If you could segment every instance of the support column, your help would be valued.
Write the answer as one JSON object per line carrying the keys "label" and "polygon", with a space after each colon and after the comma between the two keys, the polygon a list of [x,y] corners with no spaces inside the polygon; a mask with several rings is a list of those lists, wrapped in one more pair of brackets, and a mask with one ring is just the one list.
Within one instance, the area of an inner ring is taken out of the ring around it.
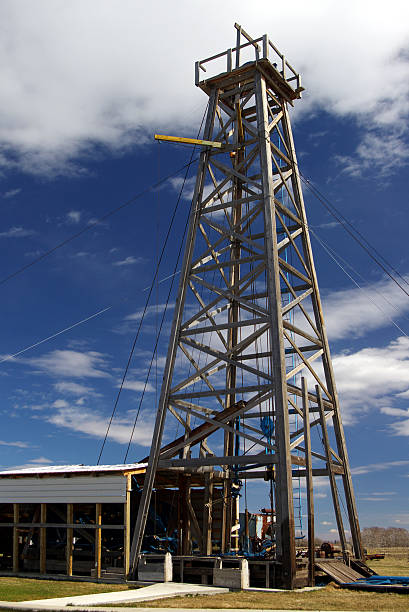
{"label": "support column", "polygon": [[[40,573],[45,574],[47,569],[46,566],[46,527],[42,526],[40,529]],[[43,503],[41,505],[40,518],[40,522],[43,526],[47,521],[47,504]]]}
{"label": "support column", "polygon": [[[73,572],[73,527],[67,527],[66,532],[66,572],[67,576],[72,576]],[[73,525],[73,504],[68,503],[67,506],[67,525]]]}
{"label": "support column", "polygon": [[213,510],[212,506],[213,502],[213,472],[205,474],[204,504],[203,517],[203,535],[202,539],[203,543],[203,554],[208,555],[212,555],[212,526]]}
{"label": "support column", "polygon": [[327,461],[327,466],[335,514],[342,551],[344,558],[346,557],[346,540],[340,506],[337,486],[333,467],[333,463],[326,422],[321,390],[317,384],[315,388],[318,400],[318,406],[321,424],[325,454]]}
{"label": "support column", "polygon": [[13,520],[14,524],[13,531],[13,573],[18,573],[19,569],[19,531],[17,526],[16,526],[19,522],[19,504],[14,503],[13,506]]}
{"label": "support column", "polygon": [[304,441],[306,469],[307,512],[308,516],[308,586],[315,586],[315,542],[314,519],[313,483],[312,469],[311,452],[310,422],[308,390],[306,380],[303,376],[301,380],[302,385],[303,420],[304,424]]}
{"label": "support column", "polygon": [[283,586],[290,589],[294,588],[296,568],[295,553],[295,534],[292,483],[292,471],[290,447],[287,389],[285,363],[281,356],[285,355],[283,325],[281,313],[281,294],[279,270],[273,178],[265,78],[257,71],[255,84],[258,134],[260,151],[265,229],[265,254],[267,267],[266,272],[270,325],[271,367],[274,383],[274,405],[276,417],[276,442],[278,458],[276,477],[277,552],[283,568]]}
{"label": "support column", "polygon": [[129,474],[127,477],[127,482],[126,501],[124,505],[124,574],[126,577],[129,573],[130,563],[130,526],[131,504],[131,498],[132,478]]}
{"label": "support column", "polygon": [[189,510],[191,492],[190,487],[190,476],[184,476],[183,479],[184,483],[183,492],[182,505],[182,529],[183,533],[182,548],[182,555],[192,555],[191,528],[191,516]]}
{"label": "support column", "polygon": [[95,563],[96,577],[97,579],[101,578],[101,549],[102,535],[100,527],[102,523],[102,503],[96,503],[96,508],[95,521],[96,525],[95,534]]}

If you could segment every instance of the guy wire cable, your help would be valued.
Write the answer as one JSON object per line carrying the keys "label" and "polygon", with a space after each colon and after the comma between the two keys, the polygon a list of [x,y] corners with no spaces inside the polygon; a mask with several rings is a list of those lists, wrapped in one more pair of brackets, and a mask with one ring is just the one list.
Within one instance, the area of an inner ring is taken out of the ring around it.
{"label": "guy wire cable", "polygon": [[[299,171],[300,178],[313,194],[345,230],[361,247],[368,255],[393,281],[409,298],[409,293],[399,282],[395,277],[379,259],[372,254],[370,250],[356,234],[348,226],[354,227],[342,215],[338,216],[331,208],[332,207],[336,210],[332,204],[328,205],[318,191],[310,183]],[[382,255],[378,254],[397,275],[402,278],[403,278],[404,282],[409,285],[408,281],[390,264],[385,259]],[[376,249],[364,238],[365,242],[377,253]],[[344,221],[340,220],[342,216],[346,220]],[[362,235],[358,231],[357,234]]]}
{"label": "guy wire cable", "polygon": [[[349,274],[345,268],[337,259],[335,255],[333,250],[324,242],[317,235],[310,227],[310,231],[328,254],[331,258],[349,278],[361,291],[365,292],[365,289]],[[409,337],[406,333],[382,308],[379,304],[368,295],[370,301],[372,302],[377,309],[381,311],[384,316],[388,318],[393,325],[406,337]]]}
{"label": "guy wire cable", "polygon": [[155,183],[148,186],[131,198],[103,215],[77,232],[68,237],[50,249],[20,268],[16,270],[0,280],[0,286],[49,256],[61,248],[101,223],[121,210],[129,206],[145,194],[158,187],[184,170],[189,168],[192,164],[196,162],[198,158],[192,159],[174,172],[161,179]]}
{"label": "guy wire cable", "polygon": [[[118,404],[134,352],[139,335],[153,290],[166,247],[181,198],[191,164],[195,161],[193,157],[195,152],[195,147],[194,147],[191,154],[190,161],[184,165],[186,169],[182,184],[172,216],[171,220],[165,239],[160,255],[158,259],[153,279],[152,280],[144,308],[133,342],[131,349],[121,382],[116,398],[113,409],[101,447],[97,462],[97,465],[99,465],[101,458],[108,436],[113,419],[115,415]],[[209,104],[209,101],[206,106],[198,133],[199,137]]]}

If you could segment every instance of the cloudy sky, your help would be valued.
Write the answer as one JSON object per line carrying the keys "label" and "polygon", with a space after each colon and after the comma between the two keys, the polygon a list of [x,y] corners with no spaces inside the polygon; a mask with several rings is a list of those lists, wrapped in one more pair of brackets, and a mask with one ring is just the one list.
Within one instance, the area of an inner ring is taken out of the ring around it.
{"label": "cloudy sky", "polygon": [[[294,1],[286,5],[267,1],[120,1],[3,0],[0,5],[0,213],[0,321],[1,331],[0,380],[2,384],[0,466],[96,462],[161,247],[179,191],[190,149],[154,143],[154,132],[195,136],[206,105],[206,96],[194,86],[194,62],[235,45],[235,20],[256,37],[266,32],[302,76],[306,92],[292,112],[299,161],[302,172],[399,273],[402,290],[335,221],[309,188],[305,192],[314,250],[342,406],[362,525],[408,526],[409,358],[409,264],[407,250],[409,133],[409,7],[405,1],[360,1],[341,3],[329,0]],[[106,464],[123,462],[166,297],[188,208],[188,188],[182,199],[151,303],[102,459]],[[166,344],[162,342],[152,371],[128,459],[137,459],[147,454]],[[331,536],[332,520],[326,514],[327,490],[321,486],[322,519],[317,531]],[[41,256],[61,244],[50,256]]]}

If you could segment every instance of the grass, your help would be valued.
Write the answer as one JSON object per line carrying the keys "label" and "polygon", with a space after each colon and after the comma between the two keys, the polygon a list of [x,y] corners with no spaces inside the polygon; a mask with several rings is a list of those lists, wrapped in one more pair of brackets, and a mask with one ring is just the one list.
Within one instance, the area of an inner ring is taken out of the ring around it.
{"label": "grass", "polygon": [[135,588],[122,584],[105,584],[86,582],[43,580],[38,580],[30,578],[4,577],[0,577],[0,601],[8,601],[12,602],[72,596],[125,590],[129,588]]}
{"label": "grass", "polygon": [[220,608],[229,609],[233,608],[289,610],[355,610],[363,611],[367,610],[374,611],[380,610],[384,611],[391,610],[399,612],[403,611],[407,612],[409,608],[409,595],[401,595],[386,593],[372,593],[341,589],[333,585],[329,585],[323,589],[306,592],[274,592],[270,593],[258,592],[233,592],[222,595],[206,596],[194,596],[170,598],[137,604],[122,604],[121,607],[147,607],[158,608],[163,607],[179,609],[184,608],[205,608],[209,609]]}
{"label": "grass", "polygon": [[[333,583],[318,591],[300,592],[274,592],[270,593],[258,592],[233,592],[222,595],[206,596],[188,596],[158,600],[139,604],[122,604],[123,607],[182,608],[205,608],[209,609],[220,608],[227,609],[238,608],[261,609],[316,610],[357,610],[405,611],[409,611],[409,595],[389,593],[377,593],[342,589]],[[367,563],[379,575],[409,575],[409,549],[377,549],[376,552],[385,552],[385,559]]]}
{"label": "grass", "polygon": [[385,554],[385,559],[381,560],[368,561],[368,566],[372,568],[378,575],[405,576],[409,576],[409,548],[395,548],[391,549],[383,548],[379,548],[373,551],[371,550],[367,552],[380,552]]}
{"label": "grass", "polygon": [[[188,596],[122,605],[121,607],[184,608],[230,609],[235,608],[262,609],[315,610],[356,610],[409,611],[409,595],[400,595],[392,593],[375,593],[342,589],[331,583],[326,587],[317,591],[301,592],[235,592],[211,596]],[[133,588],[126,585],[44,580],[38,580],[27,578],[0,577],[0,600],[13,602],[29,600],[117,591]],[[367,563],[380,575],[409,575],[409,549],[377,549],[377,552],[385,552],[385,559]]]}

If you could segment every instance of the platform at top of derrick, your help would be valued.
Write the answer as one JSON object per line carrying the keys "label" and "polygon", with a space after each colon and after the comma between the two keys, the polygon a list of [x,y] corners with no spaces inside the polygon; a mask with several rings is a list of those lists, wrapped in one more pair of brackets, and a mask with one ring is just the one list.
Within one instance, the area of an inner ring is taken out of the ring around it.
{"label": "platform at top of derrick", "polygon": [[[224,90],[236,85],[240,82],[253,79],[255,70],[261,72],[266,79],[266,84],[291,104],[295,99],[299,99],[304,89],[301,85],[301,77],[289,63],[284,56],[269,39],[267,34],[254,39],[236,23],[235,27],[237,31],[237,41],[236,46],[195,63],[195,84],[208,94],[215,86]],[[217,75],[200,80],[201,71],[206,72],[211,69],[219,71]],[[242,37],[247,41],[241,44]]]}

